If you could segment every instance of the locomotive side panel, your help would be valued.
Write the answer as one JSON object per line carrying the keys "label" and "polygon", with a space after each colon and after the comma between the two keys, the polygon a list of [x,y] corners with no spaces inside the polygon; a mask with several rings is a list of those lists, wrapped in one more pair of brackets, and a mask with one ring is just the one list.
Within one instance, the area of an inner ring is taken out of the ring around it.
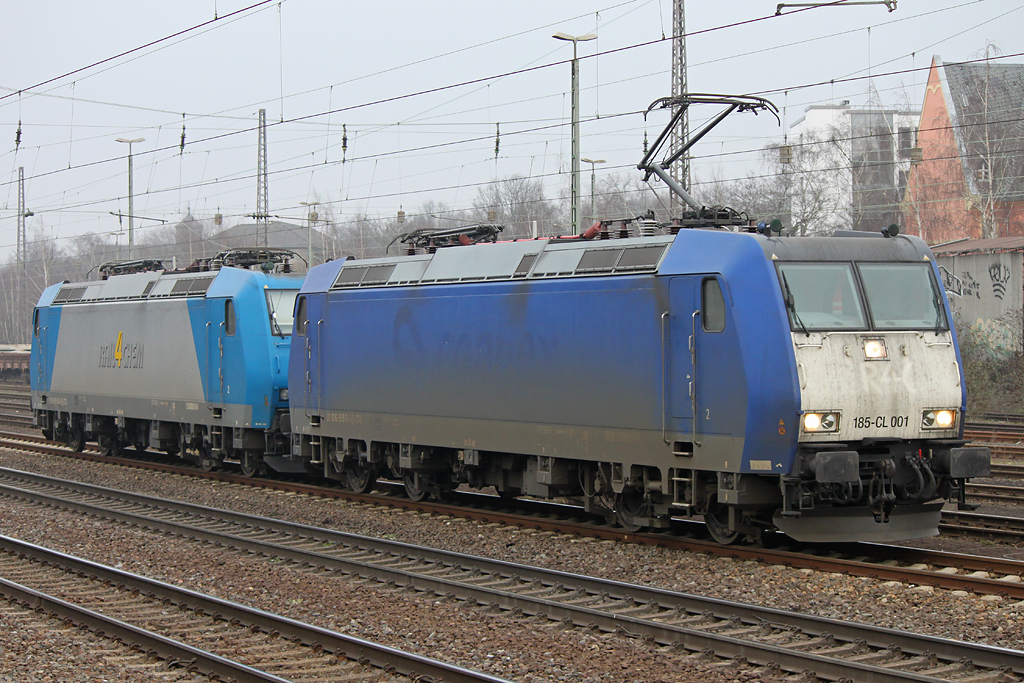
{"label": "locomotive side panel", "polygon": [[60,328],[54,344],[54,359],[48,398],[48,406],[61,405],[74,412],[166,419],[183,419],[186,411],[196,415],[204,401],[203,386],[185,300],[88,304],[62,307]]}
{"label": "locomotive side panel", "polygon": [[[651,460],[648,448],[669,451],[662,439],[660,300],[652,277],[634,277],[519,282],[331,292],[320,324],[311,317],[307,335],[312,353],[297,353],[292,362],[322,364],[302,393],[292,384],[294,413],[323,398],[320,434],[397,442],[598,459],[613,451],[630,460]],[[305,373],[298,366],[292,378],[305,382]],[[299,393],[313,394],[308,403]]]}

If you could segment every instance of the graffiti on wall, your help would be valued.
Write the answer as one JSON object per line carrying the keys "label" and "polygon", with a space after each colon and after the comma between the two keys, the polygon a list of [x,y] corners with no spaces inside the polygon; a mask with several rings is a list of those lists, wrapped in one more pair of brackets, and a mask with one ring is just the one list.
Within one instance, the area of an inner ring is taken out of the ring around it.
{"label": "graffiti on wall", "polygon": [[1001,263],[994,263],[989,266],[988,272],[991,280],[994,295],[999,299],[1003,299],[1006,293],[1006,287],[1011,278],[1011,274],[1009,266]]}
{"label": "graffiti on wall", "polygon": [[953,256],[938,255],[936,261],[960,282],[960,296],[949,295],[950,304],[960,319],[968,323],[973,332],[993,350],[1021,349],[1022,343],[1021,319],[1024,306],[1024,279],[1021,274],[1024,269],[1024,251],[1018,252],[961,254]]}
{"label": "graffiti on wall", "polygon": [[972,275],[969,271],[964,271],[960,276],[962,284],[962,296],[974,298],[980,300],[980,284]]}

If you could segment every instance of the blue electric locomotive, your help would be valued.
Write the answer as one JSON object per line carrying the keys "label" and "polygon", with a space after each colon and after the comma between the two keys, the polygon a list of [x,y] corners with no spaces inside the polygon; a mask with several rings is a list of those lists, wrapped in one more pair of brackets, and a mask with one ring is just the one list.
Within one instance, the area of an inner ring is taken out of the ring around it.
{"label": "blue electric locomotive", "polygon": [[[223,253],[191,270],[117,273],[100,281],[57,284],[45,289],[34,312],[30,378],[34,419],[44,434],[81,451],[86,441],[95,441],[105,453],[115,453],[125,446],[150,447],[186,457],[210,469],[225,460],[237,460],[248,474],[256,474],[267,465],[290,472],[303,468],[289,456],[288,440],[281,435],[281,419],[287,416],[287,368],[293,306],[302,276],[245,269],[250,266],[286,270],[292,251],[259,249]],[[134,270],[159,267],[158,263],[134,263]],[[114,272],[133,269],[118,263]]]}
{"label": "blue electric locomotive", "polygon": [[407,237],[427,253],[324,264],[310,270],[297,302],[289,381],[293,453],[358,490],[367,490],[381,473],[400,478],[413,499],[439,494],[464,481],[474,487],[494,486],[502,496],[577,497],[588,510],[605,510],[627,528],[666,527],[674,516],[703,515],[714,538],[727,543],[774,528],[806,541],[893,540],[935,535],[944,498],[964,503],[964,480],[989,472],[989,450],[965,447],[961,435],[966,396],[955,331],[931,252],[921,240],[895,233],[827,238],[779,238],[729,209],[701,207],[666,171],[686,150],[652,161],[690,103],[725,105],[710,127],[733,111],[776,111],[761,98],[693,95],[654,102],[677,112],[638,168],[663,180],[690,208],[667,226],[643,225],[640,237],[598,223],[579,238],[473,244],[495,236],[483,227]]}
{"label": "blue electric locomotive", "polygon": [[704,515],[715,538],[726,542],[776,527],[801,540],[903,539],[935,534],[943,496],[962,498],[962,479],[986,473],[988,450],[965,448],[961,439],[964,397],[957,343],[930,250],[915,237],[779,238],[747,231],[682,229],[675,235],[614,239],[534,240],[445,248],[434,253],[323,264],[311,270],[298,297],[289,383],[294,450],[330,476],[365,490],[380,472],[403,479],[411,498],[440,493],[459,483],[496,487],[501,494],[581,498],[589,510],[608,509],[628,528],[665,527],[672,516]]}

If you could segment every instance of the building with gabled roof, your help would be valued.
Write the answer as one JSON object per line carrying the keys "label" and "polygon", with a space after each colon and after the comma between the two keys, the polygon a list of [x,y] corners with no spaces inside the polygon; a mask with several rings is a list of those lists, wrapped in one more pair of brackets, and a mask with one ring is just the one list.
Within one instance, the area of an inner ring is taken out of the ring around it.
{"label": "building with gabled roof", "polygon": [[988,60],[972,63],[943,63],[937,55],[932,62],[917,135],[917,145],[902,206],[907,230],[934,244],[964,238],[987,239],[1024,235],[1024,64],[1002,64]]}

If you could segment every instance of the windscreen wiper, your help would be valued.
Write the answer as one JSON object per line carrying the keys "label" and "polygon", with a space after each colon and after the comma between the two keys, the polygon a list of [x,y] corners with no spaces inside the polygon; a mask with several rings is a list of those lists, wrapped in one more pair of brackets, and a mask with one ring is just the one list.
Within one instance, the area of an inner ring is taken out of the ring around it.
{"label": "windscreen wiper", "polygon": [[792,311],[793,318],[808,338],[810,336],[809,332],[799,316],[795,306],[795,301],[786,277],[784,272],[780,268],[780,273],[786,293],[785,299],[787,307]]}
{"label": "windscreen wiper", "polygon": [[943,317],[944,309],[943,303],[937,287],[933,280],[931,284],[933,295],[933,303],[936,309],[936,316],[934,333],[937,337],[941,330],[941,325]]}

